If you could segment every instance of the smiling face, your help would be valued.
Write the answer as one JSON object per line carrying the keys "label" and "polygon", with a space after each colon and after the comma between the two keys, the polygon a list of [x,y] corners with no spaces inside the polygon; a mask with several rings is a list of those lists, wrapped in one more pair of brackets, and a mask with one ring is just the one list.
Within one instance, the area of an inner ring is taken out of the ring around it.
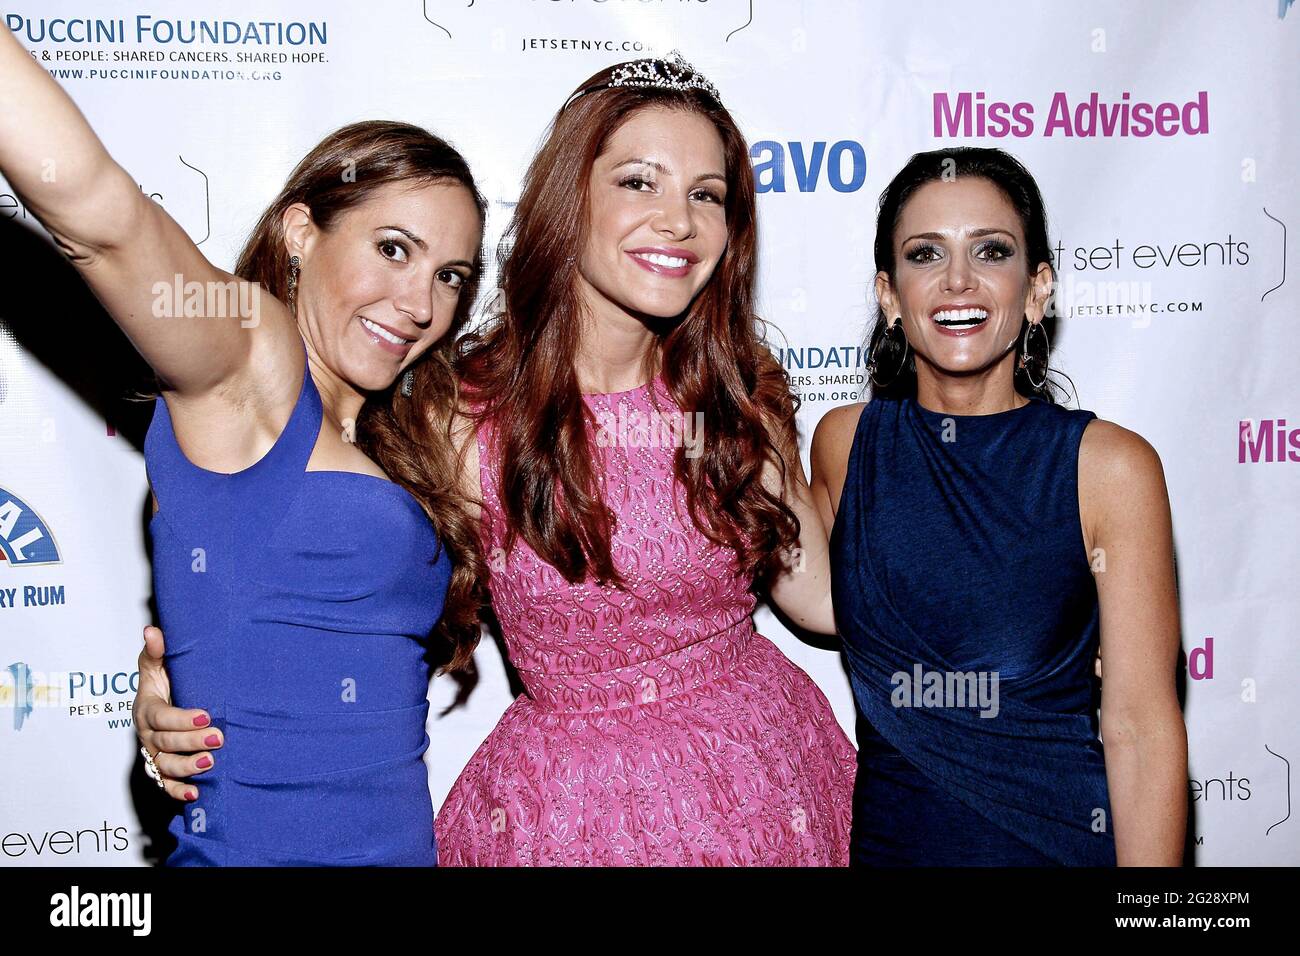
{"label": "smiling face", "polygon": [[579,292],[590,313],[598,318],[619,312],[669,319],[684,312],[711,277],[727,245],[725,156],[722,139],[711,121],[698,113],[648,106],[632,114],[607,140],[591,171],[587,242],[578,264]]}
{"label": "smiling face", "polygon": [[392,184],[379,188],[369,198],[341,214],[327,231],[310,221],[307,206],[295,205],[284,213],[288,253],[300,256],[301,266],[297,296],[297,319],[306,341],[322,363],[343,381],[362,393],[388,388],[399,374],[446,334],[455,316],[462,284],[471,276],[483,229],[478,209],[469,190],[457,182],[440,182],[413,187]]}
{"label": "smiling face", "polygon": [[877,274],[876,294],[889,321],[901,314],[905,334],[917,358],[917,376],[966,376],[996,368],[1010,376],[1015,358],[1012,352],[1026,315],[1032,323],[1041,321],[1051,282],[1051,268],[1045,263],[1028,263],[1023,228],[1012,204],[997,186],[983,178],[961,177],[951,181],[933,181],[919,187],[905,203],[894,231],[895,276],[892,284],[886,272]]}

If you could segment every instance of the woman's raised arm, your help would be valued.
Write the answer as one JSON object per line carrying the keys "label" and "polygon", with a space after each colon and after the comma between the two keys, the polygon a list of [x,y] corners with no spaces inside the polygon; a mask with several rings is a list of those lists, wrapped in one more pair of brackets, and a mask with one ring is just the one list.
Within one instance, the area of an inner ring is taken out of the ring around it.
{"label": "woman's raised arm", "polygon": [[[0,172],[77,268],[101,302],[159,376],[181,397],[200,396],[223,384],[248,365],[252,338],[248,331],[262,321],[264,311],[283,308],[269,294],[214,267],[162,207],[144,195],[131,176],[114,161],[71,99],[8,30],[0,30]],[[196,281],[203,294],[179,297],[177,291]],[[291,329],[288,323],[274,322],[280,332]]]}

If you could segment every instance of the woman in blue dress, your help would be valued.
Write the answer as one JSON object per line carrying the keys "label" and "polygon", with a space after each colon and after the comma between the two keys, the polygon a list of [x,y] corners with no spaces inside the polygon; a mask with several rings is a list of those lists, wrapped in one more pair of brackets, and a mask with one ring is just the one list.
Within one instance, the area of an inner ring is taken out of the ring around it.
{"label": "woman in blue dress", "polygon": [[[452,468],[445,428],[455,404],[448,349],[474,298],[485,207],[462,156],[429,132],[401,123],[358,123],[334,132],[305,157],[259,222],[232,275],[210,264],[178,224],[113,160],[71,100],[6,30],[0,33],[0,169],[154,370],[162,384],[144,449],[153,494],[154,591],[169,640],[168,667],[177,704],[201,700],[208,710],[186,730],[155,735],[155,748],[186,752],[220,746],[223,759],[170,826],[179,843],[168,865],[433,865],[436,861],[432,806],[424,763],[429,663],[461,665],[478,635],[475,527],[448,488]],[[160,781],[175,798],[194,795],[180,764],[213,758],[158,755]]]}
{"label": "woman in blue dress", "polygon": [[[878,317],[871,343],[872,400],[835,410],[819,423],[812,446],[813,487],[831,532],[833,599],[858,712],[859,767],[855,790],[851,858],[855,865],[1178,865],[1182,857],[1186,810],[1186,735],[1174,687],[1179,637],[1169,505],[1159,458],[1142,437],[1085,411],[1064,409],[1053,398],[1043,320],[1055,278],[1042,200],[1032,177],[1013,157],[997,149],[960,148],[916,154],[882,194],[875,246]],[[1105,666],[1098,727],[1093,662],[1099,643]]]}

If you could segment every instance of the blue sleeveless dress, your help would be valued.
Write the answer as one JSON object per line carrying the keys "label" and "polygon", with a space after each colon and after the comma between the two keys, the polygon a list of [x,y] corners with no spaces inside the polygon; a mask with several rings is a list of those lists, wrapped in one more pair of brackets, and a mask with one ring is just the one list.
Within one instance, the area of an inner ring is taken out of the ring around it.
{"label": "blue sleeveless dress", "polygon": [[987,865],[1115,865],[1115,854],[1102,748],[1098,738],[1093,663],[1099,640],[1099,607],[1079,517],[1076,463],[1082,434],[1094,414],[1034,400],[1018,409],[978,416],[947,415],[922,408],[914,399],[872,399],[861,412],[831,539],[834,601],[855,699],[859,750],[851,841],[851,865],[942,866]]}
{"label": "blue sleeveless dress", "polygon": [[226,738],[212,769],[198,778],[199,800],[186,804],[169,826],[179,845],[166,861],[168,866],[435,866],[437,857],[426,767],[428,692],[427,638],[440,617],[452,566],[423,510],[405,489],[377,476],[335,471],[305,472],[322,423],[322,401],[307,367],[290,421],[270,451],[259,462],[233,475],[208,471],[191,464],[177,444],[166,402],[158,397],[144,447],[147,472],[160,508],[152,519],[154,587],[167,649],[166,663],[176,706],[205,708]]}

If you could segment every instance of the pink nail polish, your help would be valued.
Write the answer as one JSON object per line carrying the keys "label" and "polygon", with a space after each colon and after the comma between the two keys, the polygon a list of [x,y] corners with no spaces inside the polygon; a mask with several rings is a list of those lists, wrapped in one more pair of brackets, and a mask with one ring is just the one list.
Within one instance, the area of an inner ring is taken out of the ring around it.
{"label": "pink nail polish", "polygon": [[195,792],[191,790],[187,790],[184,794],[184,798],[188,801],[191,801],[195,799]]}
{"label": "pink nail polish", "polygon": [[206,746],[215,747],[220,743],[220,739],[218,735],[214,734],[211,734],[204,738],[204,742]]}
{"label": "pink nail polish", "polygon": [[209,719],[207,715],[200,715],[193,718],[193,724],[197,727],[203,727],[208,725]]}
{"label": "pink nail polish", "polygon": [[206,768],[212,765],[211,758],[205,755],[196,762],[196,766],[200,768]]}

